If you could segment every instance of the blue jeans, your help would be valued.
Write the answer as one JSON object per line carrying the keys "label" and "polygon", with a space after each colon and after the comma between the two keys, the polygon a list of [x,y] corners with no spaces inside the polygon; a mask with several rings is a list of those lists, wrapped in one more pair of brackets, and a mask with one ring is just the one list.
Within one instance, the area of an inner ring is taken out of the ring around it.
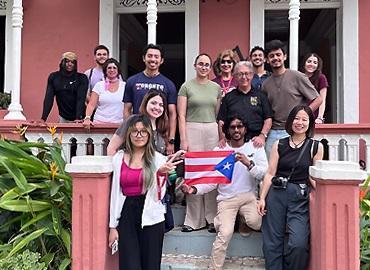
{"label": "blue jeans", "polygon": [[265,145],[265,149],[268,160],[270,155],[270,154],[273,144],[278,140],[289,136],[289,134],[285,131],[287,130],[275,130],[271,129],[268,135]]}

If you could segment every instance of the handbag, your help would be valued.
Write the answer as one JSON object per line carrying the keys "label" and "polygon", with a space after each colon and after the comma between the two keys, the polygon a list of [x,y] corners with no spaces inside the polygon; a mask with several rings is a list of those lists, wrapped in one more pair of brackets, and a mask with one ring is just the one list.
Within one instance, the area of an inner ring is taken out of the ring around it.
{"label": "handbag", "polygon": [[164,204],[166,209],[166,213],[164,214],[165,218],[165,233],[169,232],[170,231],[174,228],[174,220],[172,210],[170,203],[170,196],[166,191],[166,193],[163,199],[162,198],[162,203]]}

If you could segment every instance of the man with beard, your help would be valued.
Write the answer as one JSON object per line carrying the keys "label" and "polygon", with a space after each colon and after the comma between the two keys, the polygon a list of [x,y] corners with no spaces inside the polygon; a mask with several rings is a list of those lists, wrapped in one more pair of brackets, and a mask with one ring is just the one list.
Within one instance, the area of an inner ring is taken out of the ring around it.
{"label": "man with beard", "polygon": [[262,83],[272,74],[264,68],[264,64],[266,60],[265,53],[263,48],[258,46],[254,46],[250,52],[250,60],[253,64],[254,76],[251,83],[253,89],[257,90],[261,90]]}
{"label": "man with beard", "polygon": [[106,46],[102,45],[99,45],[94,48],[94,58],[96,65],[96,66],[86,70],[84,74],[88,77],[89,83],[88,88],[87,103],[88,103],[91,92],[97,82],[102,81],[104,80],[103,65],[105,62],[109,57],[109,50]]}
{"label": "man with beard", "polygon": [[181,187],[184,193],[193,194],[205,194],[217,188],[218,192],[217,201],[217,215],[214,220],[214,224],[217,232],[216,238],[213,245],[210,264],[208,269],[218,270],[222,270],[226,255],[226,251],[233,234],[236,217],[239,212],[243,221],[250,227],[255,230],[259,230],[261,225],[262,218],[257,214],[257,200],[255,191],[257,183],[264,178],[268,165],[266,155],[263,148],[256,148],[250,141],[245,143],[244,137],[247,132],[247,128],[241,116],[232,116],[225,120],[223,130],[229,140],[225,148],[221,149],[216,146],[215,150],[230,150],[235,151],[235,163],[231,181],[229,184],[201,184],[190,186],[185,184]]}
{"label": "man with beard", "polygon": [[152,88],[156,89],[165,93],[167,99],[169,119],[169,127],[168,138],[166,138],[166,154],[173,154],[174,150],[175,136],[177,120],[176,106],[177,98],[177,93],[176,88],[173,82],[159,72],[159,67],[164,61],[162,48],[158,45],[148,44],[143,51],[143,62],[145,63],[145,67],[144,71],[136,74],[127,79],[123,100],[124,104],[124,119],[126,119],[132,114],[138,113],[144,95]]}
{"label": "man with beard", "polygon": [[285,129],[285,122],[292,108],[298,105],[309,105],[314,112],[320,106],[322,99],[309,80],[303,73],[285,68],[286,53],[284,49],[284,43],[279,40],[273,40],[266,44],[266,48],[267,62],[271,67],[273,74],[262,84],[262,92],[266,93],[271,105],[274,114],[272,122],[272,127],[268,135],[265,148],[268,158],[273,144],[277,140],[289,136]]}
{"label": "man with beard", "polygon": [[60,67],[59,71],[54,72],[49,75],[47,85],[43,106],[42,120],[46,121],[54,103],[54,97],[55,95],[59,113],[59,122],[63,123],[72,122],[76,120],[83,120],[85,113],[85,101],[88,85],[88,80],[85,74],[77,72],[77,55],[72,52],[66,52],[62,55],[62,59],[59,66]]}

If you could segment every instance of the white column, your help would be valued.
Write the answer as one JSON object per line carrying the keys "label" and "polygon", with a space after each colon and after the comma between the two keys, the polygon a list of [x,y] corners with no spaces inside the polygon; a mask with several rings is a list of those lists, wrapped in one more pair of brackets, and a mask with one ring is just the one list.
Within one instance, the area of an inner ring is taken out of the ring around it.
{"label": "white column", "polygon": [[193,62],[195,58],[199,52],[199,0],[192,0],[190,1],[185,1],[185,68],[186,66],[185,75],[185,81],[189,80],[194,77],[194,71]]}
{"label": "white column", "polygon": [[265,42],[264,41],[264,8],[264,1],[258,0],[250,0],[250,49],[251,49],[255,46],[260,46],[264,47]]}
{"label": "white column", "polygon": [[298,60],[299,38],[299,29],[300,1],[298,0],[290,0],[289,5],[289,9],[290,31],[289,52],[289,68],[295,70],[299,69],[298,68]]}
{"label": "white column", "polygon": [[23,22],[23,13],[22,0],[14,0],[12,10],[12,28],[13,32],[12,35],[12,52],[13,62],[11,66],[12,70],[11,71],[13,81],[12,85],[14,89],[11,89],[11,103],[8,109],[9,113],[3,118],[6,120],[24,120],[26,119],[22,112],[23,109],[20,103],[20,98],[21,58],[21,33]]}
{"label": "white column", "polygon": [[151,44],[156,44],[156,34],[157,14],[157,1],[155,0],[148,0],[147,9],[147,14],[148,34],[148,44],[153,43]]}

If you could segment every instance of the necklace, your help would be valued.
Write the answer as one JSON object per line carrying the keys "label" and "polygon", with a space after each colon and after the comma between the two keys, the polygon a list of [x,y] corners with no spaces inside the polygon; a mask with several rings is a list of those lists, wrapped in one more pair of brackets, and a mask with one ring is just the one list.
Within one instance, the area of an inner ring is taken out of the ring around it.
{"label": "necklace", "polygon": [[278,84],[276,76],[273,75],[273,77],[272,75],[273,81],[278,91],[280,91],[282,83],[283,83],[284,77],[286,73],[286,71],[280,76],[279,77],[279,82]]}
{"label": "necklace", "polygon": [[294,142],[293,137],[290,137],[290,140],[294,146],[295,150],[296,149],[306,140],[306,137],[301,141],[297,143]]}
{"label": "necklace", "polygon": [[154,72],[156,73],[150,74],[145,70],[143,72],[147,77],[151,78],[155,77],[159,75],[159,71]]}

